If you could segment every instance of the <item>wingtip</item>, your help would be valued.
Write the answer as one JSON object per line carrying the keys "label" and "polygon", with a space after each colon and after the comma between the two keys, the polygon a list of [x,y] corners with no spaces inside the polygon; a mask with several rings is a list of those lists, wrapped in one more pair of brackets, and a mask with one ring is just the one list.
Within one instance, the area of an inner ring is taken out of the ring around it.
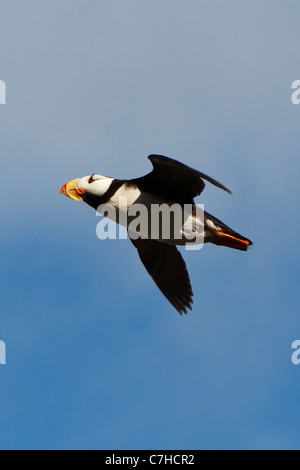
{"label": "wingtip", "polygon": [[191,299],[189,303],[190,304],[188,304],[183,307],[175,307],[177,311],[178,311],[181,316],[183,316],[183,314],[187,315],[189,313],[188,310],[191,311],[192,311],[193,299]]}

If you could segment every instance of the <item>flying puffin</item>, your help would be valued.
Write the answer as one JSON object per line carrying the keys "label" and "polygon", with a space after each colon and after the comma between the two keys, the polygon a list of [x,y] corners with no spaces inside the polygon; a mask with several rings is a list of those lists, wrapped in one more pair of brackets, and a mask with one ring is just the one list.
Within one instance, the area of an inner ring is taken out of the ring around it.
{"label": "flying puffin", "polygon": [[[103,205],[113,206],[116,211],[121,211],[119,200],[125,197],[127,202],[124,210],[128,212],[137,203],[145,205],[149,208],[156,204],[178,205],[183,208],[187,205],[192,207],[192,217],[202,228],[203,242],[232,248],[246,252],[252,244],[250,240],[231,229],[222,222],[205,211],[198,217],[194,198],[202,193],[205,187],[205,180],[231,194],[227,188],[212,178],[173,159],[158,155],[149,155],[149,159],[153,166],[152,172],[143,177],[129,180],[122,180],[94,174],[80,179],[76,179],[64,185],[61,190],[62,194],[76,201],[83,201],[96,210]],[[192,309],[193,293],[189,276],[185,262],[176,245],[188,244],[184,238],[175,237],[167,239],[159,238],[151,238],[150,232],[144,235],[136,236],[129,231],[129,237],[136,248],[143,264],[150,275],[161,291],[180,314],[187,313],[187,309]],[[120,223],[119,219],[115,219],[116,223]]]}

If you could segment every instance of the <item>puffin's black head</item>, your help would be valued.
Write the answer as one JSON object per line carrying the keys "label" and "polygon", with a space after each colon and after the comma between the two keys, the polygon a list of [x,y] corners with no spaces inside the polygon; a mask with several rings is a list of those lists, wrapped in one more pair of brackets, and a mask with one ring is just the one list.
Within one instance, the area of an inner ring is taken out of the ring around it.
{"label": "puffin's black head", "polygon": [[84,177],[80,179],[76,179],[64,185],[61,189],[61,194],[62,194],[76,201],[83,201],[90,205],[98,207],[102,197],[109,189],[114,179],[107,177],[93,174],[93,175]]}

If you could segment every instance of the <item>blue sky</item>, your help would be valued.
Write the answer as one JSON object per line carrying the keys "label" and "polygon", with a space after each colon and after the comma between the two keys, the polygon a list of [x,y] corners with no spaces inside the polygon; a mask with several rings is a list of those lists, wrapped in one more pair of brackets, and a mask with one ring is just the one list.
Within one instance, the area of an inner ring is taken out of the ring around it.
{"label": "blue sky", "polygon": [[[300,79],[298,53],[300,44],[299,21],[300,5],[296,0],[211,1],[193,0],[122,0],[90,2],[74,0],[18,1],[2,3],[0,23],[0,77],[7,85],[7,105],[0,105],[1,197],[0,339],[7,345],[7,366],[0,366],[0,449],[298,449],[300,367],[291,363],[291,342],[300,339],[299,298],[299,142],[300,107],[291,103],[291,82]],[[180,317],[156,289],[128,241],[98,241],[95,232],[98,219],[88,207],[63,198],[58,191],[65,182],[94,172],[126,179],[146,174],[151,168],[146,158],[152,152],[174,157],[221,181],[233,191],[233,197],[209,186],[199,201],[211,213],[253,240],[254,248],[247,254],[211,245],[198,252],[184,252],[195,294],[194,310],[186,317]]]}

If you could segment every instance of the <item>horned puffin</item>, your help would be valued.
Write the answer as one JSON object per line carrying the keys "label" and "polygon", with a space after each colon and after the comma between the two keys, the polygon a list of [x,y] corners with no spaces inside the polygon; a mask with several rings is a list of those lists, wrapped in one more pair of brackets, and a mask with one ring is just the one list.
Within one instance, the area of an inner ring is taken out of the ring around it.
{"label": "horned puffin", "polygon": [[[194,198],[200,195],[206,186],[204,180],[225,191],[231,193],[227,188],[212,178],[176,160],[160,155],[149,155],[153,170],[145,176],[129,180],[123,180],[95,174],[74,180],[64,185],[61,190],[62,194],[76,201],[83,201],[96,210],[103,205],[112,206],[119,214],[121,210],[120,201],[126,199],[125,209],[122,205],[122,210],[129,213],[134,204],[142,204],[149,209],[156,204],[166,204],[170,207],[175,204],[183,209],[186,205],[192,207],[192,220],[202,227],[203,243],[210,243],[243,251],[247,251],[252,244],[249,239],[241,235],[207,212],[203,211],[202,217],[198,217]],[[137,235],[128,230],[129,237],[135,247],[144,266],[160,290],[180,314],[187,313],[187,309],[192,309],[193,299],[193,293],[190,279],[186,264],[177,246],[187,244],[187,239],[174,236],[167,238],[160,236],[151,238],[151,231]],[[116,217],[115,222],[120,223],[120,220]]]}

